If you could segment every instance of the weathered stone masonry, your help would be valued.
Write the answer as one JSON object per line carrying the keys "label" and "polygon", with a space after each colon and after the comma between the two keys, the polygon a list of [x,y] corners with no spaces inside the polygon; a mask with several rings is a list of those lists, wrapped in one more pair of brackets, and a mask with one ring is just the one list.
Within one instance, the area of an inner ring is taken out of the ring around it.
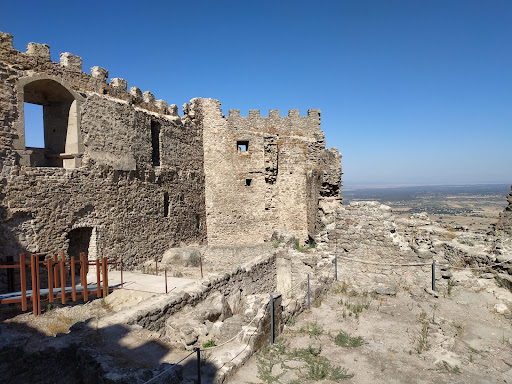
{"label": "weathered stone masonry", "polygon": [[[167,109],[167,102],[155,100],[149,92],[142,93],[134,86],[128,94],[124,79],[113,79],[107,84],[108,71],[94,66],[91,75],[81,72],[81,58],[68,54],[62,54],[60,64],[50,61],[49,46],[30,43],[25,54],[13,49],[11,35],[1,33],[0,38],[0,105],[1,109],[0,162],[1,177],[0,190],[0,255],[14,255],[23,251],[49,253],[76,248],[73,243],[81,243],[84,234],[92,239],[89,249],[100,255],[115,258],[121,257],[131,266],[151,257],[160,256],[164,249],[184,243],[200,243],[206,240],[202,138],[200,125],[192,114],[179,118],[174,105]],[[45,132],[45,148],[25,148],[23,111],[24,100],[43,105]]]}
{"label": "weathered stone masonry", "polygon": [[[12,35],[0,32],[0,255],[16,255],[21,252],[55,253],[63,249],[68,255],[87,250],[91,258],[102,256],[123,259],[128,267],[133,267],[150,258],[160,257],[168,247],[193,244],[222,244],[257,243],[270,239],[274,229],[287,229],[304,241],[318,233],[318,202],[322,197],[339,196],[341,169],[340,155],[336,149],[325,149],[324,135],[320,128],[320,110],[308,110],[308,116],[300,116],[298,110],[291,110],[288,117],[281,117],[278,111],[270,111],[270,117],[260,116],[259,111],[250,111],[249,117],[240,117],[239,111],[231,111],[228,117],[223,115],[218,100],[194,99],[183,107],[184,116],[178,116],[177,107],[133,87],[128,91],[125,79],[114,78],[107,82],[108,70],[94,66],[89,74],[82,72],[82,58],[68,53],[61,54],[59,63],[51,62],[49,45],[29,43],[24,54],[13,48]],[[43,105],[45,148],[30,148],[25,145],[24,103]]]}
{"label": "weathered stone masonry", "polygon": [[207,230],[209,244],[257,243],[268,239],[275,229],[287,229],[303,241],[313,238],[318,231],[318,201],[321,196],[339,196],[341,179],[341,156],[336,149],[325,149],[324,133],[320,129],[320,110],[308,109],[308,116],[299,116],[299,110],[290,110],[287,117],[281,117],[279,110],[271,110],[268,116],[260,116],[260,110],[251,110],[248,117],[240,117],[240,110],[230,110],[227,118],[220,113],[220,103],[213,108],[212,117],[204,122],[204,142],[206,189]]}

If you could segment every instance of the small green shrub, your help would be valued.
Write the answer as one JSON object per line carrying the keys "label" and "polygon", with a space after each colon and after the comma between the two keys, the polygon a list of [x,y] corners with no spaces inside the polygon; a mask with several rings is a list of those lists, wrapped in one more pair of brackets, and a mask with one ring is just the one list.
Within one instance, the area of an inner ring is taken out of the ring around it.
{"label": "small green shrub", "polygon": [[311,323],[307,323],[306,326],[301,327],[299,330],[300,333],[304,333],[309,335],[311,337],[316,337],[320,336],[323,332],[323,330],[322,326],[315,322]]}
{"label": "small green shrub", "polygon": [[210,348],[216,346],[216,344],[215,340],[211,339],[206,342],[202,344],[203,348]]}
{"label": "small green shrub", "polygon": [[360,336],[354,337],[342,331],[340,331],[334,340],[335,344],[342,347],[353,348],[361,346],[365,343],[364,338]]}
{"label": "small green shrub", "polygon": [[295,248],[300,252],[305,252],[305,251],[310,249],[315,248],[316,244],[315,244],[314,240],[311,240],[306,247],[302,247],[298,238],[295,238]]}

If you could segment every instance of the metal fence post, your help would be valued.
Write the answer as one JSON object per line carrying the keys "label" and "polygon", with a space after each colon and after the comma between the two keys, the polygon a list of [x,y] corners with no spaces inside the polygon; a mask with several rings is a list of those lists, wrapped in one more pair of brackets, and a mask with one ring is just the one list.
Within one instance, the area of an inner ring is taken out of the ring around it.
{"label": "metal fence post", "polygon": [[273,294],[270,294],[270,301],[271,305],[270,312],[270,316],[271,322],[270,327],[271,327],[270,331],[271,337],[271,341],[270,339],[271,344],[274,344],[274,303]]}
{"label": "metal fence post", "polygon": [[307,289],[308,305],[308,309],[310,309],[310,276],[308,272],[307,277]]}
{"label": "metal fence post", "polygon": [[434,291],[436,290],[435,281],[435,268],[436,262],[437,261],[433,260],[432,267],[432,290]]}
{"label": "metal fence post", "polygon": [[337,251],[335,254],[335,281],[338,281],[338,264]]}
{"label": "metal fence post", "polygon": [[201,384],[201,367],[200,352],[200,348],[195,348],[195,350],[197,353],[197,383],[200,384]]}

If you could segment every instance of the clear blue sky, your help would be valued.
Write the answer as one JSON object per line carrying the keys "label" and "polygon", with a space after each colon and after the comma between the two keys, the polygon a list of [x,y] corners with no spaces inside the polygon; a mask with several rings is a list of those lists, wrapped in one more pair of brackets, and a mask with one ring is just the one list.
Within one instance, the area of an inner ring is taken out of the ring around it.
{"label": "clear blue sky", "polygon": [[180,105],[194,97],[208,97],[220,99],[225,114],[230,109],[240,109],[244,116],[251,109],[261,109],[264,116],[271,109],[280,109],[283,116],[290,109],[300,109],[303,116],[308,108],[320,108],[328,146],[341,150],[345,185],[374,184],[512,183],[512,2],[507,0],[343,1],[145,1],[129,2],[0,1],[0,30],[14,34],[14,47],[24,52],[28,41],[50,44],[53,61],[58,61],[60,52],[69,52],[83,57],[84,72],[97,64],[109,70],[109,76],[125,78],[129,84],[154,93],[156,98]]}

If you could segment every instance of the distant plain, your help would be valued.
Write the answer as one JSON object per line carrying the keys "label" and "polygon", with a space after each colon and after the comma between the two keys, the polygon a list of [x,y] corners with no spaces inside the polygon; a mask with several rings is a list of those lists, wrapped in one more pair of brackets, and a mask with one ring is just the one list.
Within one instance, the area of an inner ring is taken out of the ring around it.
{"label": "distant plain", "polygon": [[374,200],[391,207],[397,217],[408,217],[414,213],[426,212],[432,220],[454,227],[465,227],[474,231],[488,231],[497,220],[500,212],[504,210],[507,205],[506,196],[510,191],[510,184],[477,184],[473,185],[450,185],[410,186],[390,187],[342,188],[343,204],[347,206],[350,202]]}

